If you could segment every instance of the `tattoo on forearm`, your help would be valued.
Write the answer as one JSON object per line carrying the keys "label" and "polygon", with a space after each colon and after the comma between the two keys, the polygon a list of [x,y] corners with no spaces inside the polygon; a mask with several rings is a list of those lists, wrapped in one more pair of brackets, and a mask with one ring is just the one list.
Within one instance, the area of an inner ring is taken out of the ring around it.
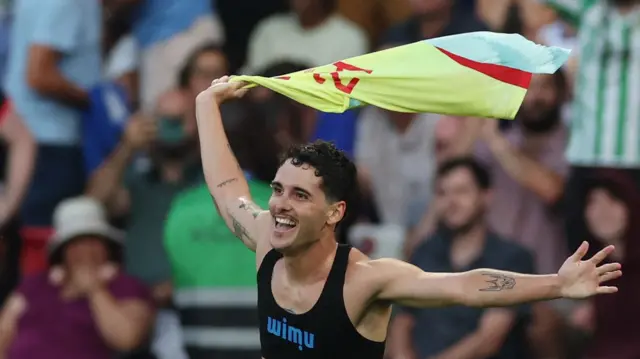
{"label": "tattoo on forearm", "polygon": [[262,211],[260,207],[258,207],[254,202],[244,200],[239,206],[240,209],[243,209],[250,212],[255,220],[256,217],[257,218]]}
{"label": "tattoo on forearm", "polygon": [[489,285],[485,288],[479,289],[479,291],[498,291],[509,290],[515,287],[516,282],[515,278],[505,275],[497,273],[482,273],[483,276],[487,277],[486,283]]}
{"label": "tattoo on forearm", "polygon": [[238,181],[238,178],[231,178],[222,182],[217,185],[218,188],[221,188],[231,183]]}

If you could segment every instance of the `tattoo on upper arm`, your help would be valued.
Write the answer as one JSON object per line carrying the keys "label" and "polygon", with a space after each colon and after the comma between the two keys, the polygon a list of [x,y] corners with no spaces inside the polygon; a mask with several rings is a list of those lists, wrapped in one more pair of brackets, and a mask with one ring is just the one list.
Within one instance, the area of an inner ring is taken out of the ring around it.
{"label": "tattoo on upper arm", "polygon": [[218,188],[221,188],[231,183],[238,181],[238,178],[231,178],[222,182],[217,185]]}
{"label": "tattoo on upper arm", "polygon": [[262,211],[262,209],[252,202],[247,200],[244,200],[239,206],[239,208],[248,211],[252,214],[253,218],[256,219]]}
{"label": "tattoo on upper arm", "polygon": [[478,291],[498,291],[509,290],[515,287],[516,281],[514,277],[508,276],[503,274],[495,273],[482,273],[483,276],[487,277],[486,283],[488,283],[488,287],[480,289]]}
{"label": "tattoo on upper arm", "polygon": [[229,214],[229,216],[232,222],[233,231],[235,236],[241,240],[244,241],[254,242],[253,241],[247,230],[233,215]]}

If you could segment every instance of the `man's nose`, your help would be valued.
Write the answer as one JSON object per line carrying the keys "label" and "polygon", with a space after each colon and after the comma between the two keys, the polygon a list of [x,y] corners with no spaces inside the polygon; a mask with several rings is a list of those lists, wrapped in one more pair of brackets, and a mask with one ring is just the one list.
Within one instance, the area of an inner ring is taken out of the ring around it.
{"label": "man's nose", "polygon": [[274,204],[274,209],[275,209],[277,213],[284,212],[291,210],[291,204],[289,199],[285,196],[280,196],[275,199]]}

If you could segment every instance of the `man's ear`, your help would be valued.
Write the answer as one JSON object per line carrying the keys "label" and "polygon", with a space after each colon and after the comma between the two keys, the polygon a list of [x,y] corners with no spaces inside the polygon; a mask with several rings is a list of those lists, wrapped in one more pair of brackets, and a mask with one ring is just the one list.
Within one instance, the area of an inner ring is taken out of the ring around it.
{"label": "man's ear", "polygon": [[336,224],[342,220],[346,212],[346,202],[342,201],[338,201],[328,207],[327,212],[327,224],[331,225]]}

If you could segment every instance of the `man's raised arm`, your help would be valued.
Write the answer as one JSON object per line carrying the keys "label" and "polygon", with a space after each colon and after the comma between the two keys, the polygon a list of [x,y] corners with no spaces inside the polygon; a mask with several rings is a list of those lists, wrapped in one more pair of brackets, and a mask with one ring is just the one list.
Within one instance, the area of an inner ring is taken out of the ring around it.
{"label": "man's raised arm", "polygon": [[196,114],[200,143],[202,163],[206,181],[219,213],[224,218],[227,225],[234,233],[251,250],[256,251],[259,239],[260,227],[264,228],[269,222],[269,213],[259,208],[251,199],[247,182],[236,158],[231,149],[223,127],[219,106],[223,101],[242,97],[246,91],[241,88],[246,84],[238,82],[228,82],[229,77],[224,77],[213,82],[211,87],[199,94],[196,99]]}
{"label": "man's raised arm", "polygon": [[622,275],[620,263],[609,263],[598,266],[613,250],[613,246],[606,247],[588,260],[582,260],[588,249],[588,245],[585,241],[576,252],[567,259],[557,274],[547,275],[529,275],[490,269],[478,269],[460,273],[427,273],[410,264],[390,259],[374,260],[369,262],[371,268],[376,273],[379,286],[377,299],[414,307],[426,307],[456,305],[463,305],[477,307],[500,307],[541,300],[549,300],[563,297],[579,299],[601,294],[608,294],[617,292],[617,287],[600,286],[601,283],[620,277]]}

